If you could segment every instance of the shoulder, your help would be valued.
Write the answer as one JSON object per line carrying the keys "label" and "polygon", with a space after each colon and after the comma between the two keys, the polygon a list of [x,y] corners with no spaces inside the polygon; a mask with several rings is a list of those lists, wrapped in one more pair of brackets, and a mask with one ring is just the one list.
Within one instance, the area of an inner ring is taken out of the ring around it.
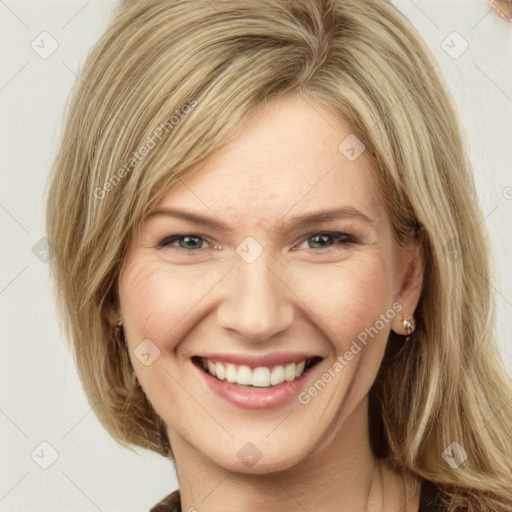
{"label": "shoulder", "polygon": [[149,512],[181,512],[180,501],[180,495],[179,490],[176,490],[170,494],[160,501],[155,505],[151,508]]}
{"label": "shoulder", "polygon": [[418,512],[446,512],[447,508],[441,503],[441,496],[443,495],[443,491],[434,483],[425,479],[422,483],[420,498],[420,503],[419,507]]}

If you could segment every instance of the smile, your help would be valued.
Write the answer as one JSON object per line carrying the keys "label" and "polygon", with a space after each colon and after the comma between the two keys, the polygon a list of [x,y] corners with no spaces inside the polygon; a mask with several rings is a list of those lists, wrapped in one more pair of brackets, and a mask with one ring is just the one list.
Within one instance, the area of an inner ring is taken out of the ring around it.
{"label": "smile", "polygon": [[321,357],[316,357],[296,362],[290,362],[286,364],[281,364],[269,366],[260,366],[252,368],[247,365],[238,365],[231,363],[225,363],[195,356],[194,361],[204,372],[220,381],[223,381],[249,388],[269,388],[280,385],[285,382],[292,382],[300,377],[322,359]]}

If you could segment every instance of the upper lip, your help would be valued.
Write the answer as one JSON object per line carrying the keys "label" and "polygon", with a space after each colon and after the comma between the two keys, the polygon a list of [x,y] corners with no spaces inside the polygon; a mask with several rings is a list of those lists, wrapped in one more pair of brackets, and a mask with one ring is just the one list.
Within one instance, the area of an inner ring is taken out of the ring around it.
{"label": "upper lip", "polygon": [[195,356],[200,358],[223,363],[231,363],[238,366],[245,365],[251,368],[276,366],[294,362],[299,362],[306,360],[323,357],[317,354],[293,352],[277,352],[272,354],[262,355],[223,354],[215,353],[204,354]]}

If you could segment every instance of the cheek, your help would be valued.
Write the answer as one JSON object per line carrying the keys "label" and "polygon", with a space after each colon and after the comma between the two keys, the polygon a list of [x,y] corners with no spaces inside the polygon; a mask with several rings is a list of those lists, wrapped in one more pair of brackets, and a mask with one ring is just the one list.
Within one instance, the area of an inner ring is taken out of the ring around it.
{"label": "cheek", "polygon": [[210,272],[206,273],[201,265],[173,266],[172,268],[164,262],[149,257],[142,257],[129,261],[121,282],[120,291],[121,310],[129,331],[135,339],[151,338],[155,340],[158,345],[166,340],[172,330],[178,333],[180,323],[198,304],[218,278]]}
{"label": "cheek", "polygon": [[[375,324],[386,312],[392,312],[393,294],[393,276],[392,269],[383,254],[376,254],[371,257],[350,260],[337,265],[314,271],[305,270],[296,281],[297,294],[301,297],[314,315],[313,320],[323,331],[325,335],[335,346],[338,351],[345,350],[358,335]],[[382,321],[377,324],[385,334],[389,328],[389,321],[382,330]]]}
{"label": "cheek", "polygon": [[[325,329],[327,337],[340,336],[345,339],[347,334],[354,334],[375,322],[379,316],[391,308],[393,297],[393,271],[384,254],[375,253],[333,264],[304,266],[294,263],[280,269],[282,279],[298,298],[297,308],[302,302],[304,311],[312,313],[310,321]],[[176,265],[171,268],[165,262],[151,258],[141,257],[128,262],[121,283],[120,292],[122,313],[130,332],[134,332],[138,336],[159,338],[163,342],[163,334],[173,328],[196,307],[204,308],[208,293],[224,274],[210,267],[206,273],[204,265]]]}

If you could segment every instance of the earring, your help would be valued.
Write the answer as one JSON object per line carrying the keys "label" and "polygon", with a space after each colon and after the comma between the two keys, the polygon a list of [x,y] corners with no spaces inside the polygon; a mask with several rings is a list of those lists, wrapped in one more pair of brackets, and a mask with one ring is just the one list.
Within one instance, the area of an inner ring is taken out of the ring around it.
{"label": "earring", "polygon": [[407,336],[411,335],[414,332],[415,328],[415,322],[413,316],[409,319],[408,317],[404,317],[402,321],[402,324]]}

